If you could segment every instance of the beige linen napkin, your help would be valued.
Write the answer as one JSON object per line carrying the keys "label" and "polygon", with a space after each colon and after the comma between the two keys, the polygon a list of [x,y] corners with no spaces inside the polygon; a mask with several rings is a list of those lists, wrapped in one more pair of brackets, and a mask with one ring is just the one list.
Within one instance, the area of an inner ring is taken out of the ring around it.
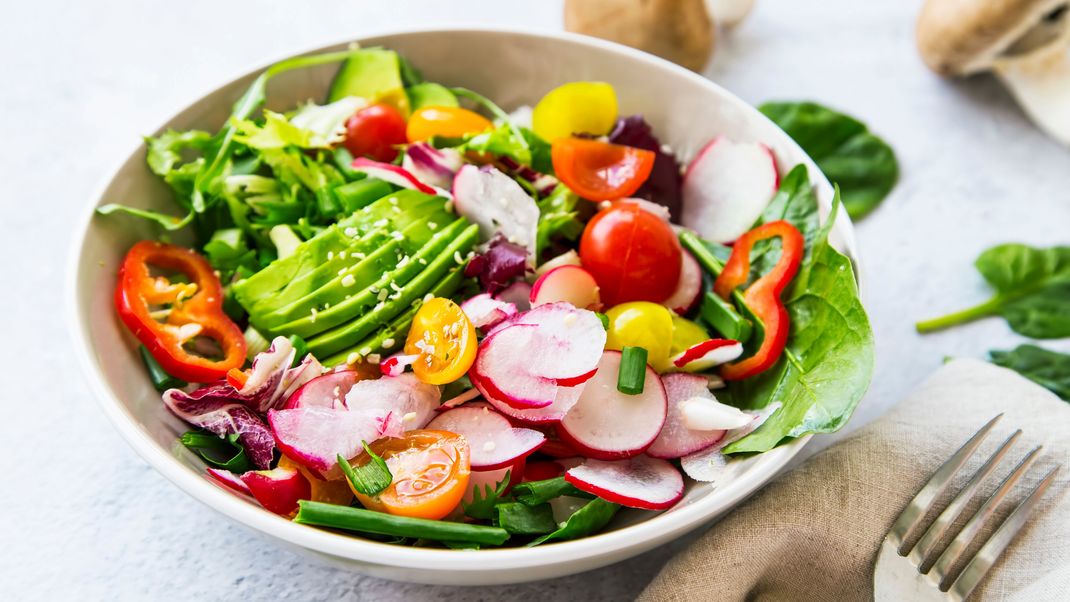
{"label": "beige linen napkin", "polygon": [[[980,492],[986,497],[1025,453],[1035,445],[1044,444],[1040,460],[1009,497],[1014,503],[1056,463],[1063,466],[1036,514],[970,600],[1070,600],[1070,438],[1070,405],[1012,371],[974,360],[957,360],[943,367],[889,414],[786,474],[739,507],[666,565],[638,599],[644,602],[671,600],[872,600],[872,574],[877,551],[890,524],[933,471],[990,418],[1001,412],[1005,414],[969,467],[975,467],[1017,427],[1025,432]],[[976,500],[967,508],[967,516],[980,504]],[[1010,509],[1005,501],[1000,517]]]}

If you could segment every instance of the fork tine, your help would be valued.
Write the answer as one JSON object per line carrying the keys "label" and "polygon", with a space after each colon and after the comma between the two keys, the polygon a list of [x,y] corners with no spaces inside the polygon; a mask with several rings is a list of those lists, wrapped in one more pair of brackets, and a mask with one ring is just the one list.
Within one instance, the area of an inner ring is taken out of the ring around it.
{"label": "fork tine", "polygon": [[982,547],[951,586],[949,593],[952,597],[962,600],[969,596],[988,572],[1020,530],[1038,505],[1045,491],[1058,471],[1056,466],[1043,478],[1033,490],[1014,510],[986,543]]}
{"label": "fork tine", "polygon": [[976,471],[964,488],[960,491],[926,531],[910,553],[909,557],[916,567],[921,567],[930,555],[951,524],[957,519],[978,488],[991,473],[1006,454],[1017,439],[1022,433],[1020,429],[1012,433],[988,459],[982,467]]}
{"label": "fork tine", "polygon": [[939,585],[942,590],[946,591],[950,568],[957,562],[963,552],[978,534],[987,518],[995,511],[998,505],[1006,496],[1021,477],[1027,472],[1034,462],[1042,446],[1037,446],[1030,451],[1019,463],[1011,473],[1006,476],[996,491],[987,499],[944,551],[929,572],[930,580]]}
{"label": "fork tine", "polygon": [[970,457],[1003,414],[994,417],[976,433],[944,464],[939,468],[908,504],[890,529],[887,537],[897,548],[901,556],[906,554],[908,550],[904,550],[903,541],[925,516],[934,500],[946,489],[954,475]]}

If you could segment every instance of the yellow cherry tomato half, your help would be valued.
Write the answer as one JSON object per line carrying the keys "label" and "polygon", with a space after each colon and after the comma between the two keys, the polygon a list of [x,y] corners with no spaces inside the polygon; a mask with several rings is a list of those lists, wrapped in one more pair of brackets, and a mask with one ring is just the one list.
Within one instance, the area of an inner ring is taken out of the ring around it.
{"label": "yellow cherry tomato half", "polygon": [[477,348],[477,338],[475,328],[460,307],[449,299],[436,297],[425,302],[415,316],[405,344],[405,353],[419,356],[413,364],[413,372],[419,380],[428,384],[441,385],[456,381],[466,374],[475,360]]}
{"label": "yellow cherry tomato half", "polygon": [[533,109],[532,118],[532,126],[535,133],[546,140],[552,142],[556,139],[582,133],[586,134],[601,135],[608,134],[616,121],[618,112],[617,99],[614,89],[610,84],[602,82],[581,82],[570,82],[555,88],[545,95]]}
{"label": "yellow cherry tomato half", "polygon": [[469,134],[475,134],[494,127],[489,120],[475,112],[457,107],[429,106],[417,110],[410,116],[406,129],[406,136],[410,142],[416,142],[425,141],[436,136],[450,138],[459,138]]}
{"label": "yellow cherry tomato half", "polygon": [[660,372],[670,368],[669,360],[673,335],[673,324],[671,312],[663,306],[655,303],[638,301],[616,305],[606,312],[609,323],[606,348],[620,350],[624,347],[642,347],[647,350],[649,364]]}
{"label": "yellow cherry tomato half", "polygon": [[[466,490],[470,474],[470,448],[464,437],[450,432],[434,430],[412,430],[402,437],[380,439],[369,446],[374,453],[383,458],[392,475],[392,484],[375,496],[368,496],[354,490],[356,497],[368,509],[395,515],[436,520],[445,517],[459,504]],[[364,451],[352,462],[360,467],[370,461],[370,456]]]}
{"label": "yellow cherry tomato half", "polygon": [[699,343],[710,339],[711,337],[707,330],[700,325],[692,321],[673,314],[672,319],[673,327],[672,342],[670,350],[670,356],[674,356]]}

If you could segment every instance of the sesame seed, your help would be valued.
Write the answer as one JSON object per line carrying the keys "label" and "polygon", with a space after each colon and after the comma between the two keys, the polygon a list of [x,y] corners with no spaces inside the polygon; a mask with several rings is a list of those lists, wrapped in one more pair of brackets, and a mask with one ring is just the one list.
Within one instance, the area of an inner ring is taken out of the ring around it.
{"label": "sesame seed", "polygon": [[357,236],[358,232],[356,228],[352,227],[347,227],[344,231],[345,235],[352,238]]}
{"label": "sesame seed", "polygon": [[423,301],[425,302],[429,301],[435,297],[432,293],[428,293],[423,297]]}
{"label": "sesame seed", "polygon": [[352,274],[348,274],[344,276],[341,282],[343,286],[348,287],[355,285],[355,278]]}
{"label": "sesame seed", "polygon": [[384,218],[377,221],[373,224],[373,226],[379,228],[385,226],[389,223],[387,219]]}
{"label": "sesame seed", "polygon": [[[356,352],[352,352],[348,354],[347,359],[347,364],[354,364],[358,362],[360,358]],[[337,392],[337,387],[336,390]]]}
{"label": "sesame seed", "polygon": [[359,350],[360,355],[364,356],[368,356],[371,352],[372,351],[370,347],[364,347]]}
{"label": "sesame seed", "polygon": [[395,213],[401,213],[401,209],[399,207],[395,206],[394,206],[390,209]]}
{"label": "sesame seed", "polygon": [[378,292],[377,296],[377,300],[379,301],[383,301],[387,298],[388,294],[387,290],[383,289]]}
{"label": "sesame seed", "polygon": [[569,313],[563,318],[563,322],[565,326],[571,326],[578,319],[576,313]]}
{"label": "sesame seed", "polygon": [[390,197],[389,199],[388,197],[388,202],[392,205],[397,205],[399,201],[397,197]]}
{"label": "sesame seed", "polygon": [[387,348],[392,348],[395,344],[396,343],[395,339],[391,338],[388,338],[383,341],[383,346]]}
{"label": "sesame seed", "polygon": [[337,273],[340,276],[344,274],[347,270],[348,269],[344,267],[340,269],[339,269]]}
{"label": "sesame seed", "polygon": [[346,251],[340,251],[338,255],[340,259],[345,259],[347,255]]}
{"label": "sesame seed", "polygon": [[495,441],[487,441],[483,444],[482,448],[484,452],[489,452],[493,451],[496,447]]}
{"label": "sesame seed", "polygon": [[404,240],[404,235],[400,232],[396,231],[391,234],[391,235],[393,239],[400,241]]}
{"label": "sesame seed", "polygon": [[372,363],[378,363],[382,360],[380,354],[376,353],[375,354],[371,354],[367,356],[368,361]]}
{"label": "sesame seed", "polygon": [[315,322],[317,317],[317,312],[316,308],[312,307],[311,310],[310,314],[311,318],[311,322]]}
{"label": "sesame seed", "polygon": [[435,230],[438,228],[438,224],[435,222],[428,222],[428,228],[431,230]]}
{"label": "sesame seed", "polygon": [[328,261],[333,260],[334,256],[334,252],[332,251],[328,251],[327,256]]}
{"label": "sesame seed", "polygon": [[427,265],[427,263],[428,263],[426,259],[422,257],[419,257],[417,261],[422,265]]}
{"label": "sesame seed", "polygon": [[394,282],[390,282],[389,285],[391,289],[397,292],[401,292],[403,290]]}
{"label": "sesame seed", "polygon": [[452,213],[454,208],[452,200],[448,200],[444,205],[444,210],[447,212]]}
{"label": "sesame seed", "polygon": [[353,259],[362,260],[366,258],[366,256],[364,253],[356,252],[352,254]]}
{"label": "sesame seed", "polygon": [[411,422],[415,419],[417,415],[416,412],[408,412],[402,417],[402,421],[405,422]]}
{"label": "sesame seed", "polygon": [[397,265],[398,268],[403,267],[409,263],[410,259],[410,257],[406,255],[401,258]]}

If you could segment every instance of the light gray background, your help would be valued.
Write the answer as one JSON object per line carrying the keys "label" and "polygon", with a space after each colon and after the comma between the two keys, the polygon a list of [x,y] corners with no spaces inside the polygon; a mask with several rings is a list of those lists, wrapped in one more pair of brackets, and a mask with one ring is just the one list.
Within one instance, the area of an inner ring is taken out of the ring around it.
{"label": "light gray background", "polygon": [[[63,320],[64,261],[74,221],[97,183],[138,138],[201,93],[269,57],[388,28],[474,23],[553,30],[561,28],[560,1],[286,1],[230,2],[219,0],[119,1],[3,0],[0,24],[0,275],[0,336],[0,454],[5,466],[0,488],[0,596],[6,599],[211,600],[219,599],[498,600],[550,599],[615,600],[632,598],[683,542],[602,570],[548,582],[479,589],[428,587],[383,581],[325,567],[252,535],[198,504],[156,474],[128,448],[98,410],[73,359]],[[865,272],[866,299],[878,340],[878,369],[870,391],[849,428],[875,418],[950,355],[975,356],[1019,342],[998,319],[923,338],[913,334],[912,321],[981,301],[987,292],[970,264],[979,251],[996,242],[1066,243],[1070,217],[1070,153],[1038,134],[995,80],[983,76],[957,85],[941,81],[925,70],[914,51],[912,31],[919,0],[758,0],[756,10],[740,28],[722,37],[708,75],[753,104],[771,99],[817,99],[861,117],[892,144],[901,158],[902,180],[892,196],[857,228]],[[843,435],[815,439],[811,452]]]}

